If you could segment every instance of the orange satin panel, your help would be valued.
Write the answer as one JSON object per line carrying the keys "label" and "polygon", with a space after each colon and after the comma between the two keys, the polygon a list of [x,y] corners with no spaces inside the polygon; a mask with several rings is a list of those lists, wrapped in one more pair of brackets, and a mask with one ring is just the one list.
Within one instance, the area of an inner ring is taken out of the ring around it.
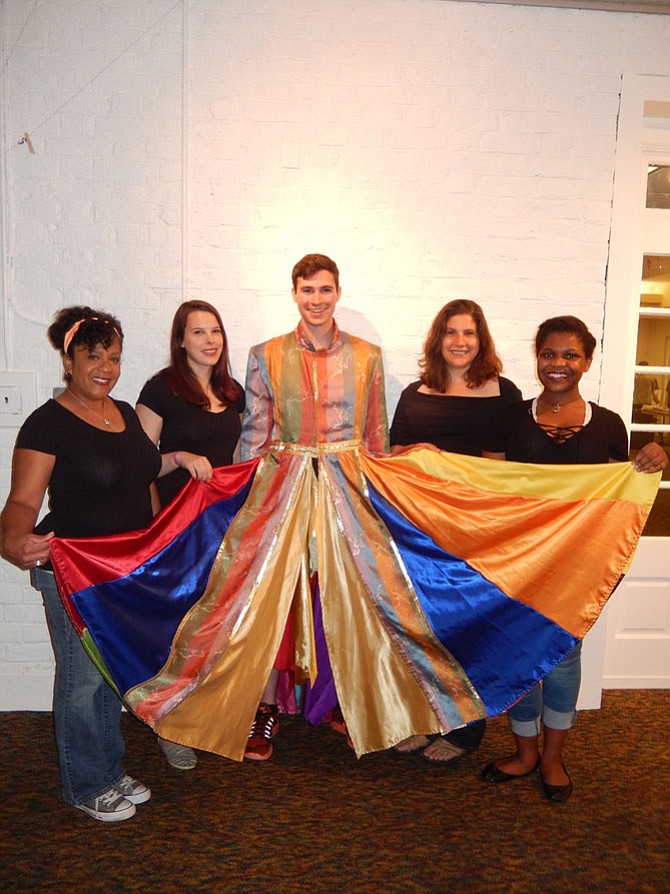
{"label": "orange satin panel", "polygon": [[[641,475],[626,463],[595,466],[534,466],[468,457],[455,457],[420,447],[390,459],[361,455],[361,465],[375,488],[411,522],[427,532],[440,547],[462,558],[510,596],[534,608],[576,636],[583,637],[598,617],[600,610],[630,562],[658,485],[658,476]],[[608,498],[610,491],[617,495],[627,484],[645,502],[641,503]],[[589,476],[594,483],[592,500],[570,498],[581,481],[581,496]],[[585,530],[589,539],[589,562],[573,562],[574,555],[584,555]],[[462,483],[462,470],[472,473],[478,488]],[[487,484],[491,487],[503,484],[505,492],[479,489]],[[455,471],[453,478],[448,477],[453,458]],[[516,495],[515,490],[526,490],[527,496]],[[543,490],[548,499],[534,496]],[[445,512],[446,494],[451,511]]]}

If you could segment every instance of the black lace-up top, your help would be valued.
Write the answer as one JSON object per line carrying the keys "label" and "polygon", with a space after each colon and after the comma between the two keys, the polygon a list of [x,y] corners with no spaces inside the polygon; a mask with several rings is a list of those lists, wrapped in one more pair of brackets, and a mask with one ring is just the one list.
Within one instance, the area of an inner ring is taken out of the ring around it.
{"label": "black lace-up top", "polygon": [[618,414],[591,402],[587,403],[587,413],[583,425],[568,428],[539,425],[534,416],[534,400],[527,400],[520,403],[505,406],[497,433],[492,430],[486,451],[505,453],[507,459],[512,461],[554,464],[581,464],[626,461],[628,457],[628,440],[624,422]]}

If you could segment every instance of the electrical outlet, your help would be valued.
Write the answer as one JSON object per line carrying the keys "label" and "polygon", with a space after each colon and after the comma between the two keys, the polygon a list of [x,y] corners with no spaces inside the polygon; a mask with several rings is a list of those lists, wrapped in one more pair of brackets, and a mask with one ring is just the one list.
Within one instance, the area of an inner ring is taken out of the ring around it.
{"label": "electrical outlet", "polygon": [[24,372],[4,371],[0,370],[0,426],[7,427],[19,427],[36,406],[36,377],[34,372]]}
{"label": "electrical outlet", "polygon": [[22,403],[21,396],[21,390],[19,386],[15,385],[4,385],[0,387],[0,413],[14,415],[21,414]]}

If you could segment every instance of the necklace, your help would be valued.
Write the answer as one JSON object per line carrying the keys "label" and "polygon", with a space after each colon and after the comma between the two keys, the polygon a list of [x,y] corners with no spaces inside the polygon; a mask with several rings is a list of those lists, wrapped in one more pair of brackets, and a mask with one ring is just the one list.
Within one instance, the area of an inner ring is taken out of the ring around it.
{"label": "necklace", "polygon": [[105,412],[106,402],[106,396],[103,400],[103,413],[98,413],[86,404],[70,389],[68,389],[71,396],[75,398],[83,407],[101,419],[107,429],[109,429],[111,425],[111,421],[107,417]]}
{"label": "necklace", "polygon": [[561,408],[569,405],[575,402],[582,400],[581,396],[563,404],[560,403],[552,404],[545,399],[545,403],[547,403],[551,408],[551,412],[552,412],[557,414],[561,409]]}
{"label": "necklace", "polygon": [[[589,402],[584,401],[584,417],[581,425],[569,427],[575,429],[585,427],[590,423],[592,416],[592,408]],[[547,428],[555,428],[547,424],[538,422],[538,404],[539,398],[535,397],[532,401],[531,406],[531,412],[533,420],[542,427]],[[555,430],[566,430],[559,425]],[[573,401],[567,402],[572,403]]]}

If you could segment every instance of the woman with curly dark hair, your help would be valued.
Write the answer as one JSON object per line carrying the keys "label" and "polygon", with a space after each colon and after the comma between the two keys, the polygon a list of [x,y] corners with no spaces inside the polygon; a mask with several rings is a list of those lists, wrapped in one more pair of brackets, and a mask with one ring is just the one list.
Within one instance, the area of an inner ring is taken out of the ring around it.
{"label": "woman with curly dark hair", "polygon": [[[597,341],[583,321],[573,316],[566,315],[547,319],[539,326],[535,340],[536,370],[542,390],[537,397],[508,408],[484,453],[491,458],[526,463],[556,464],[565,465],[567,474],[576,465],[627,461],[629,449],[626,428],[618,414],[583,398],[580,392],[580,381],[591,366]],[[498,784],[529,777],[539,769],[544,795],[551,802],[566,802],[573,792],[573,784],[564,764],[563,749],[570,729],[574,726],[581,678],[581,640],[544,678],[507,711],[515,748],[514,752],[489,763],[482,771],[482,777],[487,783]],[[660,444],[650,441],[636,453],[633,463],[638,472],[655,473],[667,467],[668,458]]]}
{"label": "woman with curly dark hair", "polygon": [[[502,366],[481,307],[474,301],[462,299],[449,302],[437,314],[428,333],[420,362],[421,378],[404,389],[399,399],[390,432],[390,441],[393,454],[421,442],[452,453],[480,456],[485,446],[487,431],[495,425],[501,408],[505,403],[521,401],[521,392],[511,381],[501,376]],[[485,719],[443,736],[414,736],[395,747],[402,753],[421,751],[428,760],[453,763],[478,748],[485,730]]]}
{"label": "woman with curly dark hair", "polygon": [[[60,395],[35,410],[20,429],[14,451],[11,490],[2,513],[2,556],[20,568],[30,571],[32,586],[41,592],[56,662],[53,713],[64,800],[98,820],[110,823],[127,819],[152,795],[147,786],[128,775],[122,765],[124,744],[120,728],[121,701],[88,656],[60,598],[50,560],[52,538],[87,538],[132,531],[148,526],[152,518],[151,485],[161,465],[153,445],[145,435],[131,406],[109,396],[120,375],[123,334],[119,320],[103,311],[77,306],[61,309],[48,330],[49,341],[61,354],[66,386]],[[49,512],[36,524],[46,491],[49,497]]]}

